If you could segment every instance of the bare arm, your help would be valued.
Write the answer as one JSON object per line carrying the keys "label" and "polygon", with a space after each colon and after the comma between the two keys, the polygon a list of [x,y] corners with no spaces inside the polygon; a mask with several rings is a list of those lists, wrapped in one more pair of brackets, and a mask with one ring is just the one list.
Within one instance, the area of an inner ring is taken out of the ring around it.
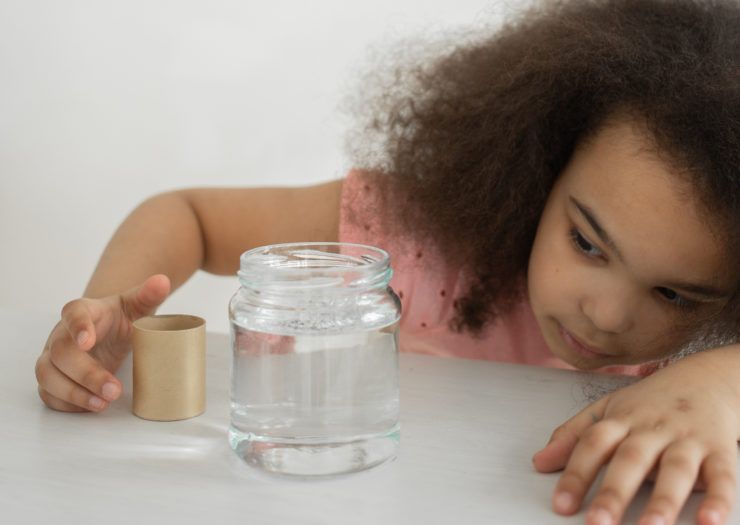
{"label": "bare arm", "polygon": [[105,249],[82,298],[70,302],[63,308],[61,319],[51,333],[36,366],[39,396],[51,408],[67,411],[101,411],[121,395],[121,382],[113,375],[128,354],[131,346],[132,322],[139,317],[154,313],[172,289],[182,285],[198,268],[217,274],[233,274],[238,268],[240,254],[251,248],[266,244],[296,241],[337,241],[342,180],[310,187],[298,188],[213,189],[191,189],[162,194],[149,199],[136,208],[120,226]]}
{"label": "bare arm", "polygon": [[108,244],[85,291],[85,297],[103,297],[122,292],[142,282],[151,275],[159,273],[168,275],[173,288],[180,287],[198,268],[217,274],[234,274],[238,268],[240,254],[253,247],[274,243],[304,241],[337,241],[338,235],[339,212],[342,180],[314,186],[298,188],[208,188],[181,190],[152,197],[136,208],[121,225]]}

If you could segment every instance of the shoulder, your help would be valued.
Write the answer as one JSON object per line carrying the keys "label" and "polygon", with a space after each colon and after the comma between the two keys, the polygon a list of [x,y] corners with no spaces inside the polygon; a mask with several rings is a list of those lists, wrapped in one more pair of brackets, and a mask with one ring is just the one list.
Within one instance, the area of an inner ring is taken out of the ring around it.
{"label": "shoulder", "polygon": [[386,184],[386,177],[382,173],[357,169],[352,169],[347,174],[343,182],[343,188],[342,192],[343,198],[353,198],[362,199],[365,195],[365,199],[369,195],[380,195]]}
{"label": "shoulder", "polygon": [[382,190],[379,186],[381,177],[376,173],[359,170],[350,170],[344,180],[342,189],[340,210],[339,231],[340,241],[364,244],[372,244],[385,239],[386,234],[382,219],[385,215],[383,208]]}

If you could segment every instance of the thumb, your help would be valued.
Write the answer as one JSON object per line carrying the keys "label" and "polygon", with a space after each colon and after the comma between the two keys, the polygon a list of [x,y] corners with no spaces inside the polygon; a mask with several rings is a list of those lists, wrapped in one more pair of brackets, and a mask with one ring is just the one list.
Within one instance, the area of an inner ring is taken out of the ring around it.
{"label": "thumb", "polygon": [[596,402],[591,404],[576,415],[564,423],[554,431],[547,445],[533,456],[532,460],[537,472],[553,472],[563,469],[567,463],[573,450],[586,429],[602,419],[610,396],[607,395]]}
{"label": "thumb", "polygon": [[124,310],[128,318],[133,321],[141,317],[153,314],[160,305],[162,304],[169,294],[171,285],[168,276],[161,274],[157,274],[150,277],[140,285],[126,292],[121,295]]}

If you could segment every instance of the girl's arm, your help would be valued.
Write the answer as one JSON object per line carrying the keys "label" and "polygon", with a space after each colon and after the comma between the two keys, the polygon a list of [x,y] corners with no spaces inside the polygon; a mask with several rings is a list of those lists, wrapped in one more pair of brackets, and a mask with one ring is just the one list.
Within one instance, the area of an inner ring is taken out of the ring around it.
{"label": "girl's arm", "polygon": [[233,274],[238,270],[240,254],[251,248],[266,244],[299,241],[337,241],[342,180],[301,188],[194,189],[171,192],[152,197],[136,208],[119,227],[107,246],[81,299],[73,300],[63,308],[60,321],[51,333],[36,366],[40,397],[49,407],[72,411],[86,410],[101,411],[121,395],[121,384],[113,374],[129,353],[133,321],[141,316],[153,314],[172,289],[182,285],[198,268],[217,274]]}
{"label": "girl's arm", "polygon": [[173,290],[181,285],[199,268],[219,275],[233,274],[238,270],[240,254],[248,249],[267,244],[297,241],[337,241],[342,180],[315,186],[299,188],[255,188],[241,189],[219,188],[188,189],[154,196],[138,206],[120,226],[108,244],[86,289],[84,297],[102,297],[119,293],[142,282],[151,274],[162,273],[170,278]]}
{"label": "girl's arm", "polygon": [[564,469],[553,494],[553,506],[559,514],[573,514],[580,508],[589,489],[602,467],[608,463],[608,467],[586,515],[586,524],[616,524],[644,480],[654,476],[655,484],[639,525],[673,524],[695,484],[705,489],[706,493],[697,513],[697,522],[701,525],[718,525],[727,521],[735,496],[737,461],[737,443],[740,438],[740,345],[729,345],[687,357],[634,384],[608,395],[589,406],[556,430],[547,446],[533,457],[534,464],[538,471],[549,472]]}

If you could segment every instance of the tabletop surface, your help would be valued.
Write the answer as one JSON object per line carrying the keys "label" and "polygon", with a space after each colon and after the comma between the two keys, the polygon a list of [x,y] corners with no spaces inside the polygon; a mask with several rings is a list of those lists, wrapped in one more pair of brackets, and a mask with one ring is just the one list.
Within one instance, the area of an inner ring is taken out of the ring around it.
{"label": "tabletop surface", "polygon": [[[37,396],[33,365],[56,319],[46,316],[0,310],[0,325],[5,335],[0,361],[0,522],[9,524],[22,523],[235,523],[377,524],[382,523],[535,523],[572,524],[584,522],[584,511],[570,518],[553,514],[549,502],[558,474],[538,474],[531,465],[531,456],[545,444],[552,430],[588,403],[591,398],[625,383],[629,378],[516,365],[403,354],[400,359],[401,445],[396,460],[366,472],[334,478],[307,480],[263,474],[242,463],[230,449],[226,437],[229,420],[228,384],[231,355],[228,334],[207,334],[207,410],[202,416],[178,422],[155,422],[139,419],[131,413],[131,360],[117,374],[125,386],[121,399],[101,414],[58,413],[45,407]],[[624,523],[635,523],[650,491],[645,484],[625,515]],[[684,509],[678,523],[692,523],[702,495],[694,493]],[[740,512],[734,510],[729,523],[740,523]]]}

